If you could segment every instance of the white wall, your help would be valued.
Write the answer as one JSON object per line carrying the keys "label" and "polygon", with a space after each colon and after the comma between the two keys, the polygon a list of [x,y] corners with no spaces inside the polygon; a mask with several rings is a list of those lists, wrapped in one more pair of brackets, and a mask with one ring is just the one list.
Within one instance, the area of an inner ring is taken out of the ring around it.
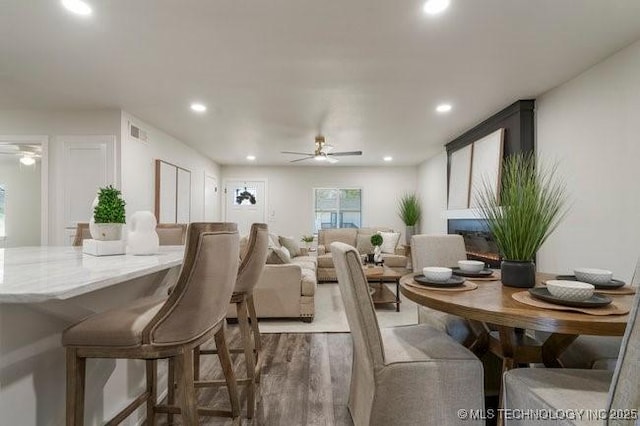
{"label": "white wall", "polygon": [[18,156],[0,155],[0,185],[3,185],[6,191],[5,228],[6,238],[4,247],[35,246],[40,245],[40,211],[40,161],[31,166],[25,166],[20,163]]}
{"label": "white wall", "polygon": [[313,234],[314,217],[313,196],[313,187],[351,187],[362,188],[362,226],[389,226],[404,233],[405,226],[398,216],[397,211],[398,198],[403,194],[416,191],[417,167],[392,167],[387,166],[369,167],[341,167],[331,166],[323,167],[311,166],[275,167],[223,166],[222,171],[223,179],[246,178],[253,179],[266,178],[268,182],[267,212],[275,212],[274,216],[269,218],[268,225],[274,232],[299,238],[304,234]]}
{"label": "white wall", "polygon": [[560,161],[559,170],[567,179],[567,189],[573,201],[572,207],[565,220],[542,248],[538,256],[539,269],[557,272],[565,272],[582,265],[611,269],[618,278],[629,279],[640,252],[640,138],[638,128],[638,116],[640,109],[640,41],[614,55],[570,81],[540,97],[537,102],[537,150],[541,159]]}
{"label": "white wall", "polygon": [[[0,110],[0,135],[45,135],[49,136],[48,187],[49,200],[48,213],[48,234],[49,245],[63,245],[63,218],[59,217],[61,209],[56,194],[58,190],[58,180],[59,170],[58,165],[61,161],[62,155],[62,145],[58,140],[58,136],[69,135],[116,135],[116,151],[118,156],[120,133],[120,110],[114,109],[96,110]],[[118,185],[120,173],[118,168],[116,174],[116,185]]]}
{"label": "white wall", "polygon": [[447,153],[444,151],[421,163],[418,169],[418,194],[421,200],[422,214],[420,232],[424,234],[440,234],[447,233],[447,221],[446,217],[447,195]]}
{"label": "white wall", "polygon": [[[204,201],[204,180],[205,172],[217,178],[219,186],[221,183],[219,166],[213,161],[194,150],[175,138],[123,111],[121,123],[121,149],[122,187],[123,195],[127,203],[126,209],[128,219],[136,211],[143,210],[154,211],[155,195],[155,159],[166,161],[191,171],[191,221],[201,221],[203,217]],[[147,131],[149,140],[145,143],[129,137],[128,125],[129,121]],[[218,219],[220,216],[220,202],[218,202]]]}

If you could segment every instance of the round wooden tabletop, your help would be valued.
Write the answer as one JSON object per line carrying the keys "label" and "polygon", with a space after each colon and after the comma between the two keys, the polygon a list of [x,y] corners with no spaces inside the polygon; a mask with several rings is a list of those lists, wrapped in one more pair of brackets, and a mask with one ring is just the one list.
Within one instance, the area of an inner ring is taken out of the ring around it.
{"label": "round wooden tabletop", "polygon": [[[417,288],[405,285],[413,280],[414,273],[401,277],[401,291],[404,296],[418,304],[469,319],[491,324],[550,332],[554,333],[600,335],[623,335],[629,315],[617,315],[597,316],[586,314],[537,308],[517,302],[510,296],[514,293],[528,289],[503,286],[500,281],[474,281],[478,286],[477,290],[460,292],[448,292]],[[630,309],[634,295],[609,295],[619,307]],[[541,281],[554,278],[551,274],[537,274],[538,286]]]}

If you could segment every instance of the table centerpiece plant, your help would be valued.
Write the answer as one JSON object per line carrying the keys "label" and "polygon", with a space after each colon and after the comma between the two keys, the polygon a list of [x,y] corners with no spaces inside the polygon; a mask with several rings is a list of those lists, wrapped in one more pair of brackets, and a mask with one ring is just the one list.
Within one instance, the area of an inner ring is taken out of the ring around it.
{"label": "table centerpiece plant", "polygon": [[94,201],[93,217],[90,225],[90,231],[93,238],[97,240],[110,241],[122,239],[122,226],[126,223],[125,214],[125,207],[126,203],[122,197],[121,191],[110,185],[99,189],[97,199],[97,203]]}
{"label": "table centerpiece plant", "polygon": [[375,262],[380,262],[381,258],[381,246],[383,242],[383,238],[382,235],[378,234],[373,234],[370,239],[371,243],[374,247],[373,260]]}
{"label": "table centerpiece plant", "polygon": [[314,236],[312,235],[303,235],[301,239],[302,242],[304,242],[307,249],[310,249],[311,245],[312,244],[314,240]]}
{"label": "table centerpiece plant", "polygon": [[500,193],[485,180],[475,195],[480,211],[492,234],[502,257],[501,268],[502,283],[507,286],[518,287],[533,287],[535,283],[535,262],[536,253],[565,216],[567,211],[566,205],[567,199],[565,182],[557,176],[557,163],[550,167],[536,166],[534,154],[513,154],[503,161]]}
{"label": "table centerpiece plant", "polygon": [[398,214],[405,225],[405,237],[406,245],[410,245],[412,236],[415,234],[417,224],[421,216],[421,208],[420,201],[416,194],[412,193],[413,194],[406,194],[401,197],[398,203]]}

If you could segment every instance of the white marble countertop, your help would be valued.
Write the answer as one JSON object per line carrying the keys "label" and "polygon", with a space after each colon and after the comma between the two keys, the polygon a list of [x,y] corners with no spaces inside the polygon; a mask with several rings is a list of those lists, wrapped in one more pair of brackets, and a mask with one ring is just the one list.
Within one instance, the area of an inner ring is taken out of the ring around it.
{"label": "white marble countertop", "polygon": [[121,255],[96,257],[82,253],[81,247],[29,247],[0,249],[0,303],[37,303],[52,300],[64,300],[104,288],[149,274],[180,265],[183,259],[184,246],[161,246],[159,254],[147,256]]}

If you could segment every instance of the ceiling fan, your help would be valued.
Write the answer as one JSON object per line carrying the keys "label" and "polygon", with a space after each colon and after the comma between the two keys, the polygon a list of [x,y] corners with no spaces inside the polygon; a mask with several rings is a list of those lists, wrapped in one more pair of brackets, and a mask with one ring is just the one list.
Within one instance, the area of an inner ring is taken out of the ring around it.
{"label": "ceiling fan", "polygon": [[362,151],[331,152],[334,148],[333,146],[326,143],[324,136],[319,135],[315,137],[315,149],[314,153],[309,153],[286,151],[281,151],[281,153],[286,154],[302,155],[305,157],[289,161],[292,162],[297,162],[307,160],[312,158],[318,161],[326,161],[330,163],[335,163],[339,161],[335,157],[342,156],[357,156],[362,155]]}

